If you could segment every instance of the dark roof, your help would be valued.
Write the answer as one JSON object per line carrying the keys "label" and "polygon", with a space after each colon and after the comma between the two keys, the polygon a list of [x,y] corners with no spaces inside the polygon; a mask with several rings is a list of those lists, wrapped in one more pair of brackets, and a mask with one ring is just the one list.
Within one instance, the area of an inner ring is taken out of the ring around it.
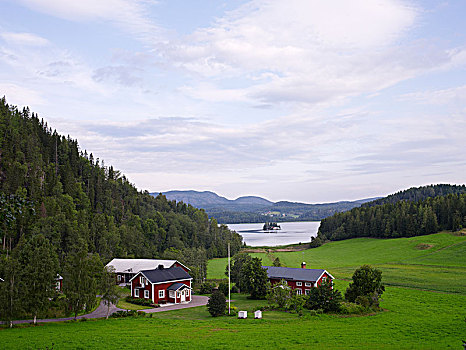
{"label": "dark roof", "polygon": [[156,283],[168,281],[180,280],[187,279],[191,279],[191,277],[184,269],[180,267],[175,266],[167,269],[159,269],[147,270],[139,271],[152,283]]}
{"label": "dark roof", "polygon": [[305,281],[316,282],[325,270],[323,269],[313,269],[295,268],[267,266],[262,267],[267,270],[267,274],[269,279],[281,279],[290,280]]}
{"label": "dark roof", "polygon": [[177,283],[173,283],[169,288],[168,286],[167,290],[173,290],[175,291],[180,289],[184,287],[189,288],[191,288],[187,285],[182,283],[176,282]]}

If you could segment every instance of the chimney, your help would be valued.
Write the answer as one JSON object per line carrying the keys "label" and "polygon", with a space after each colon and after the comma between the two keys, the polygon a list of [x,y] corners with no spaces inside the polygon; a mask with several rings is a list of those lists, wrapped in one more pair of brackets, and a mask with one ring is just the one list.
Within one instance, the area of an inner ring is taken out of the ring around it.
{"label": "chimney", "polygon": [[165,265],[162,264],[158,265],[158,269],[162,270],[163,268],[164,270],[164,266]]}
{"label": "chimney", "polygon": [[306,262],[302,262],[301,264],[301,268],[306,269]]}

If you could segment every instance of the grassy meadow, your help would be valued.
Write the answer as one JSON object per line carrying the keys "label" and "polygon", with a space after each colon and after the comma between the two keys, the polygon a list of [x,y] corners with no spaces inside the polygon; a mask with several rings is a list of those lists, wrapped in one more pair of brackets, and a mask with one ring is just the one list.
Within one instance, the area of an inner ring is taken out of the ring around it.
{"label": "grassy meadow", "polygon": [[[448,233],[427,236],[387,240],[367,239],[355,239],[331,243],[318,248],[301,252],[274,252],[253,254],[269,260],[277,255],[288,267],[297,266],[304,259],[309,267],[324,267],[337,278],[336,288],[344,291],[355,268],[365,263],[374,265],[383,270],[383,277],[387,287],[380,304],[385,311],[365,316],[322,315],[312,316],[308,311],[301,317],[291,313],[271,311],[264,311],[262,320],[240,320],[233,317],[212,318],[204,307],[157,313],[145,317],[45,324],[35,327],[0,329],[0,347],[8,349],[62,349],[66,348],[81,349],[155,348],[192,349],[267,348],[273,349],[318,348],[344,349],[462,349],[462,339],[466,339],[466,238]],[[247,299],[245,295],[232,294],[232,304],[242,310],[252,312],[266,303]],[[209,278],[223,278],[226,259],[214,259],[209,264]]]}

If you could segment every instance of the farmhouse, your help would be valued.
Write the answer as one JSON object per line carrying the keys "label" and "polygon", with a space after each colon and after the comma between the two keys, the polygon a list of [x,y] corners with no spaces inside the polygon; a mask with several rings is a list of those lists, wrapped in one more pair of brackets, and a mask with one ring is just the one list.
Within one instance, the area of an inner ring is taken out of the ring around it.
{"label": "farmhouse", "polygon": [[267,271],[268,278],[272,285],[279,283],[281,280],[285,280],[290,288],[296,291],[298,295],[310,295],[310,288],[320,285],[322,281],[329,279],[333,281],[334,277],[324,269],[306,269],[306,265],[303,261],[300,268],[277,267],[271,266],[263,266]]}
{"label": "farmhouse", "polygon": [[180,267],[187,272],[191,270],[176,260],[143,259],[123,259],[115,258],[106,265],[107,268],[111,266],[115,269],[116,279],[116,283],[128,283],[139,271],[146,270],[152,270],[160,268],[168,269],[174,266]]}
{"label": "farmhouse", "polygon": [[174,266],[167,269],[161,267],[156,269],[139,271],[130,281],[131,291],[131,296],[135,298],[151,299],[154,304],[159,304],[172,303],[176,304],[181,303],[186,303],[191,301],[191,289],[192,279],[186,270],[178,266]]}

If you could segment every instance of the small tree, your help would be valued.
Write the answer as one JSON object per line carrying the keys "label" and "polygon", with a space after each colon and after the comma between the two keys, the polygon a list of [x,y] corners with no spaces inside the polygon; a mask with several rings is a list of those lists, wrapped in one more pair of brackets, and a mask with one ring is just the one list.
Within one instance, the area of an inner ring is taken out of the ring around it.
{"label": "small tree", "polygon": [[349,284],[345,294],[345,299],[351,302],[356,302],[362,304],[369,304],[369,306],[374,306],[378,307],[380,297],[385,290],[385,286],[381,283],[382,277],[382,272],[379,270],[368,265],[364,265],[357,269],[356,269],[352,277],[353,282]]}
{"label": "small tree", "polygon": [[225,295],[221,292],[217,290],[212,295],[209,299],[207,306],[209,313],[214,317],[216,317],[221,316],[225,314],[226,306],[226,300]]}
{"label": "small tree", "polygon": [[276,306],[280,309],[285,309],[289,298],[291,297],[291,290],[286,281],[281,279],[280,283],[274,285],[268,288],[268,292],[266,297],[270,306],[274,307]]}
{"label": "small tree", "polygon": [[221,293],[222,292],[225,296],[228,295],[229,286],[228,285],[228,281],[223,280],[219,283],[218,289]]}
{"label": "small tree", "polygon": [[241,283],[251,295],[251,299],[262,299],[266,297],[267,291],[267,283],[268,281],[267,272],[262,266],[262,259],[258,258],[252,258],[252,260],[244,264],[241,270],[242,278]]}
{"label": "small tree", "polygon": [[[245,253],[239,253],[232,257],[233,262],[231,265],[231,280],[240,290],[240,291],[244,289],[244,287],[242,283],[243,279],[242,272],[242,268],[244,264],[249,262],[253,259],[252,258],[249,254]],[[226,276],[228,276],[228,266],[226,266],[225,273]]]}
{"label": "small tree", "polygon": [[111,304],[116,304],[121,296],[121,291],[115,283],[115,270],[113,266],[105,267],[102,275],[101,286],[102,299],[107,306],[107,312],[106,319],[108,319]]}
{"label": "small tree", "polygon": [[341,292],[337,290],[332,288],[333,285],[331,281],[324,280],[317,287],[311,288],[309,298],[307,299],[305,307],[312,310],[322,309],[325,312],[334,312],[339,311],[342,299]]}
{"label": "small tree", "polygon": [[282,265],[280,260],[279,257],[276,257],[273,262],[273,266],[276,267],[281,267]]}
{"label": "small tree", "polygon": [[56,282],[58,271],[58,258],[56,253],[48,239],[41,234],[38,234],[27,241],[20,251],[18,259],[21,267],[22,293],[23,299],[23,303],[25,310],[33,315],[34,320],[34,324],[36,324],[38,314],[46,310],[49,305],[49,298],[55,294]]}

